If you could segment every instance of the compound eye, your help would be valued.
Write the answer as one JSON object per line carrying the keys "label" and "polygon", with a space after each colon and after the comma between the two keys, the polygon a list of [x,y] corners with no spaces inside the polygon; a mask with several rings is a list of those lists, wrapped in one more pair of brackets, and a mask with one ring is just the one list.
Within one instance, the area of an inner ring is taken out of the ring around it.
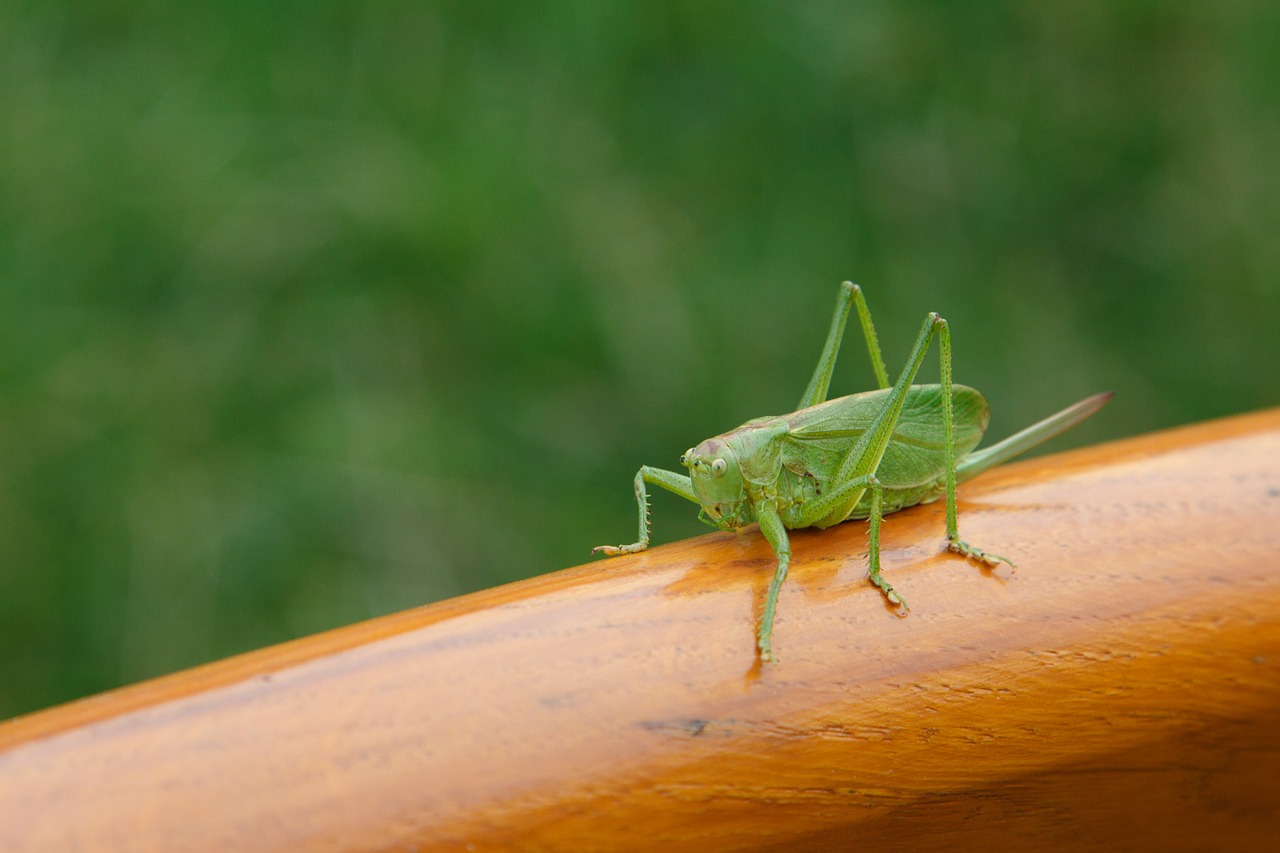
{"label": "compound eye", "polygon": [[711,465],[711,471],[713,476],[718,476],[723,475],[727,468],[727,464],[724,458],[716,458]]}

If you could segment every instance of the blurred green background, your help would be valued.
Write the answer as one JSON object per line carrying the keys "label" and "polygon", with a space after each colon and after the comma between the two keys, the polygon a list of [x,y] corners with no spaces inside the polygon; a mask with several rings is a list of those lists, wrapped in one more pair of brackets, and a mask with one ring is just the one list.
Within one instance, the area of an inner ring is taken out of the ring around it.
{"label": "blurred green background", "polygon": [[[865,286],[892,372],[898,369],[927,310],[952,321],[957,379],[987,393],[998,438],[1096,390],[1116,389],[1113,405],[1051,450],[1277,404],[1280,354],[1280,3],[804,2],[304,2],[2,4],[0,18],[0,717],[296,636],[585,561],[590,546],[634,537],[631,478],[641,462],[671,467],[685,447],[751,417],[789,410],[807,382],[842,278]],[[676,497],[655,499],[657,542],[706,531]],[[832,389],[839,394],[871,387],[861,343],[847,349]]]}

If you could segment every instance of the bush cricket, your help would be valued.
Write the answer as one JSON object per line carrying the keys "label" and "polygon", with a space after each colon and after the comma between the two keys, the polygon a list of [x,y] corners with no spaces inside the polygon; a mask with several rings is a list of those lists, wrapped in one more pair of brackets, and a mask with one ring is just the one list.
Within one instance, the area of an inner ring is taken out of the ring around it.
{"label": "bush cricket", "polygon": [[[956,520],[956,485],[1084,421],[1108,402],[1111,392],[1093,395],[988,448],[974,452],[989,422],[989,405],[976,389],[952,383],[950,332],[946,321],[936,313],[927,314],[907,364],[891,387],[862,289],[847,281],[840,288],[834,317],[815,371],[794,413],[754,419],[731,431],[705,440],[679,457],[689,476],[647,466],[640,467],[633,482],[639,509],[639,541],[628,545],[598,547],[592,550],[610,556],[644,551],[649,545],[649,509],[645,483],[661,487],[701,506],[700,519],[719,529],[736,529],[755,521],[777,557],[777,569],[769,587],[757,635],[757,647],[762,661],[773,661],[772,630],[779,592],[792,558],[786,530],[809,527],[826,528],[849,519],[869,519],[868,578],[904,616],[907,602],[881,574],[880,535],[883,515],[945,496],[948,550],[989,565],[1014,562],[961,540]],[[829,384],[851,306],[857,310],[879,389],[827,400]],[[935,335],[939,342],[941,384],[912,384]]]}

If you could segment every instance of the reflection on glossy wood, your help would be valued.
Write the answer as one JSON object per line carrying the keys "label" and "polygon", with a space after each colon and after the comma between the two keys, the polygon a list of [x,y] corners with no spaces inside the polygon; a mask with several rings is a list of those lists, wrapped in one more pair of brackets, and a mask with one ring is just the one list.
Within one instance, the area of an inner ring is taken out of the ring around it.
{"label": "reflection on glossy wood", "polygon": [[919,507],[888,517],[884,531],[885,572],[914,605],[911,617],[899,620],[864,579],[865,524],[794,533],[792,575],[781,597],[774,641],[781,665],[759,668],[752,633],[773,563],[759,533],[716,534],[471,595],[192,670],[0,725],[0,849],[322,850],[417,849],[834,849],[1023,848],[1272,849],[1280,772],[1280,412],[1267,412],[1008,466],[961,488],[961,530],[970,541],[1015,557],[1021,570],[1006,577],[944,553],[942,505]]}

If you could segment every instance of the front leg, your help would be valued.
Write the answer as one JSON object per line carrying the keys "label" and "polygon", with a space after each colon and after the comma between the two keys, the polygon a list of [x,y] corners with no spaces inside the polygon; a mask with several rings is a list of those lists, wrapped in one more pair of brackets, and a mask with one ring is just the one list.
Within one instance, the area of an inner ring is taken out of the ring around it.
{"label": "front leg", "polygon": [[601,553],[607,556],[612,556],[635,553],[647,549],[650,537],[649,510],[647,493],[645,487],[646,482],[662,487],[693,502],[698,503],[689,477],[661,469],[644,466],[638,470],[634,480],[634,488],[639,509],[639,538],[637,542],[627,545],[614,546],[610,545],[598,546],[592,549],[592,554]]}
{"label": "front leg", "polygon": [[760,530],[771,546],[778,560],[775,575],[769,587],[761,620],[758,630],[757,643],[762,662],[777,661],[772,652],[771,639],[776,608],[781,586],[787,575],[791,554],[788,538],[785,527],[778,514],[775,504],[771,502],[766,502],[757,506],[757,514]]}

